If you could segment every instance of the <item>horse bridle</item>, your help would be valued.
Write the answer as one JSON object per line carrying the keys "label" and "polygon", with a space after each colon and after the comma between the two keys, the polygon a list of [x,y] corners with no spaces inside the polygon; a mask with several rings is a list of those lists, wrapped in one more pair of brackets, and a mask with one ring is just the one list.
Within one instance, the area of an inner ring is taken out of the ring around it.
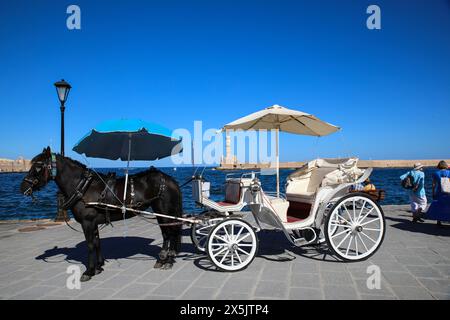
{"label": "horse bridle", "polygon": [[[50,180],[54,180],[55,179],[57,174],[56,159],[56,155],[55,153],[51,153],[51,157],[49,158],[47,162],[40,161],[36,161],[33,165],[39,165],[35,167],[40,170],[44,169],[45,170],[45,174],[46,182]],[[33,188],[41,181],[37,178],[31,178],[27,177],[23,179],[30,184],[30,187],[26,190],[24,192],[25,195],[32,195],[33,191]],[[38,171],[37,169],[34,170]]]}

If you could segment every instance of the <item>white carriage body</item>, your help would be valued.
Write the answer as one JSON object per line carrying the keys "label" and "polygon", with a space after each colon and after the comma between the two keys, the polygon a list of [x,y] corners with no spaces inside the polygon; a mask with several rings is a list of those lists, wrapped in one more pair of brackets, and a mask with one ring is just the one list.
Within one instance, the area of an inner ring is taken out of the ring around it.
{"label": "white carriage body", "polygon": [[[363,260],[375,253],[383,241],[385,225],[382,209],[371,197],[361,192],[351,193],[350,186],[362,183],[370,176],[372,169],[361,169],[357,167],[358,158],[348,158],[344,159],[316,159],[309,162],[288,176],[286,183],[286,195],[264,192],[256,173],[245,173],[239,178],[226,178],[224,201],[215,202],[204,195],[209,185],[200,179],[193,179],[193,194],[196,202],[220,214],[214,216],[208,221],[199,225],[194,225],[191,231],[191,238],[197,249],[207,253],[211,261],[220,269],[228,271],[236,271],[246,267],[254,257],[258,244],[255,233],[261,229],[280,229],[294,246],[326,243],[331,251],[345,261],[358,261]],[[229,215],[242,210],[249,207],[258,227],[251,227],[245,220]]]}
{"label": "white carriage body", "polygon": [[193,183],[193,197],[197,203],[227,216],[234,212],[240,212],[246,205],[250,208],[258,225],[263,224],[284,231],[291,242],[293,238],[289,235],[292,230],[298,230],[316,228],[320,228],[323,223],[324,213],[331,204],[348,193],[350,186],[364,181],[370,176],[372,169],[361,169],[357,167],[358,158],[344,158],[342,159],[316,159],[307,163],[287,177],[286,186],[286,194],[278,197],[272,193],[264,192],[256,173],[254,172],[242,174],[239,178],[227,177],[225,184],[225,201],[217,202],[212,200],[204,193],[209,191],[209,183],[196,179]]}

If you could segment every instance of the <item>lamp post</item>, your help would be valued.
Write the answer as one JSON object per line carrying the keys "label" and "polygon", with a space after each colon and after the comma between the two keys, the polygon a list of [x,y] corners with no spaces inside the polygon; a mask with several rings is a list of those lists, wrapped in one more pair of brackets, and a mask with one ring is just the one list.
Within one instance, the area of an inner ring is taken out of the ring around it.
{"label": "lamp post", "polygon": [[[60,102],[61,120],[61,143],[60,152],[63,157],[64,155],[64,119],[65,103],[67,99],[69,92],[71,88],[70,84],[63,79],[55,83],[54,84],[56,88],[58,98]],[[62,204],[64,203],[64,197],[62,193],[58,191],[57,196],[57,213],[55,221],[64,221],[68,220],[67,211],[62,208]]]}

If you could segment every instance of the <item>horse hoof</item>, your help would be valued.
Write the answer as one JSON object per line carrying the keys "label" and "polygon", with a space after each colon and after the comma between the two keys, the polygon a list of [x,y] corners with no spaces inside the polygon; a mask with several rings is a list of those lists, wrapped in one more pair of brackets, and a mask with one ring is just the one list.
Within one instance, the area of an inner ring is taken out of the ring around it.
{"label": "horse hoof", "polygon": [[95,272],[95,275],[97,275],[104,271],[105,270],[101,267],[98,267]]}
{"label": "horse hoof", "polygon": [[163,267],[164,265],[165,264],[159,261],[157,261],[154,266],[155,269],[159,269]]}
{"label": "horse hoof", "polygon": [[91,278],[91,276],[84,274],[83,274],[80,279],[80,282],[86,282],[90,280]]}
{"label": "horse hoof", "polygon": [[173,265],[172,263],[165,263],[162,267],[163,270],[168,270],[172,269]]}

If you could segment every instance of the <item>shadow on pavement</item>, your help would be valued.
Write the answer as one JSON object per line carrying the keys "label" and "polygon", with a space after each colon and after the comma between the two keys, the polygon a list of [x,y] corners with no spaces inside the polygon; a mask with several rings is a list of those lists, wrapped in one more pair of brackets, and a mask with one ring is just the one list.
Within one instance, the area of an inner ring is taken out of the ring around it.
{"label": "shadow on pavement", "polygon": [[[113,259],[125,259],[148,260],[156,260],[161,248],[160,246],[152,245],[153,239],[129,236],[130,237],[111,237],[101,239],[101,248],[103,256],[106,260]],[[42,260],[51,263],[61,262],[61,260],[57,261],[48,261],[49,258],[61,256],[62,255],[66,257],[62,261],[74,261],[86,264],[88,252],[86,242],[82,241],[73,247],[66,247],[60,248],[56,246],[53,248],[47,250],[42,254],[34,258],[37,260]],[[136,255],[142,255],[146,257],[133,257]]]}
{"label": "shadow on pavement", "polygon": [[389,226],[395,228],[405,231],[417,233],[421,233],[430,235],[441,236],[445,236],[450,237],[450,225],[444,225],[440,227],[436,226],[436,221],[426,220],[422,223],[418,222],[414,223],[409,215],[399,215],[398,217],[394,217],[386,216],[385,219],[391,221],[398,222]]}

